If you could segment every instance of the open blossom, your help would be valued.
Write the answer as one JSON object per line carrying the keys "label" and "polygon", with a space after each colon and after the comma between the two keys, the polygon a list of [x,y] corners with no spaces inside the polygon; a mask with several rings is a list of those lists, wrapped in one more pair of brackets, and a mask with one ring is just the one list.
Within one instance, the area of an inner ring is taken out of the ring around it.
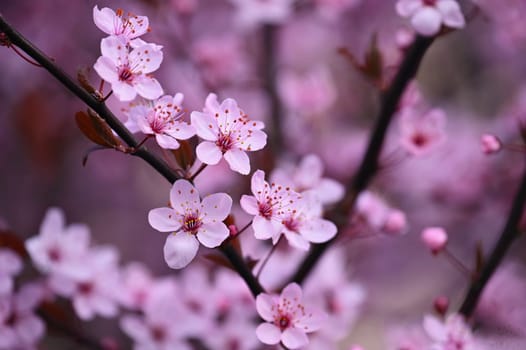
{"label": "open blossom", "polygon": [[155,101],[150,105],[140,104],[132,106],[129,113],[129,119],[126,125],[132,132],[139,131],[148,135],[154,135],[159,146],[165,149],[177,149],[180,145],[177,140],[185,140],[190,138],[195,135],[195,131],[194,127],[181,120],[182,114],[182,108],[183,94],[179,93],[174,96],[165,95]]}
{"label": "open blossom", "polygon": [[240,202],[241,206],[245,212],[255,216],[252,222],[252,226],[256,239],[267,239],[272,238],[274,243],[276,243],[284,227],[283,220],[288,216],[293,214],[301,195],[290,188],[276,183],[270,184],[264,180],[265,174],[262,170],[258,170],[252,175],[251,184],[251,189],[254,196],[243,195]]}
{"label": "open blossom", "polygon": [[290,349],[296,349],[307,345],[309,341],[306,334],[320,329],[326,319],[326,315],[320,311],[303,304],[303,294],[299,284],[293,283],[285,287],[280,296],[267,294],[263,293],[258,295],[256,299],[256,307],[259,315],[267,322],[259,325],[256,331],[257,336],[260,341],[266,344],[273,345],[282,342],[284,346]]}
{"label": "open blossom", "polygon": [[114,93],[120,101],[132,101],[138,94],[147,99],[155,99],[162,95],[163,91],[158,81],[148,74],[153,72],[159,68],[163,58],[163,54],[158,45],[150,44],[143,44],[129,51],[125,42],[122,38],[116,37],[107,37],[101,41],[101,51],[102,55],[95,64],[94,68],[101,78],[111,84]]}
{"label": "open blossom", "polygon": [[98,28],[107,34],[124,38],[126,42],[128,42],[148,32],[149,30],[149,19],[145,16],[138,16],[130,14],[126,16],[122,10],[118,9],[116,12],[111,9],[106,7],[99,10],[98,6],[93,7],[93,20]]}
{"label": "open blossom", "polygon": [[89,250],[90,238],[90,232],[87,226],[79,224],[73,224],[69,226],[65,227],[65,220],[63,212],[57,208],[50,208],[47,212],[45,217],[41,225],[39,235],[32,237],[25,242],[25,246],[33,262],[41,272],[51,274],[62,274],[70,276],[85,276],[86,272],[85,265],[82,260]]}
{"label": "open blossom", "polygon": [[328,178],[323,177],[323,164],[321,159],[312,153],[303,157],[301,161],[297,167],[287,167],[287,166],[276,168],[271,175],[271,180],[281,184],[289,186],[296,191],[300,193],[307,191],[312,194],[323,204],[332,204],[343,198],[344,192],[344,187],[336,181]]}
{"label": "open blossom", "polygon": [[420,156],[428,153],[444,141],[446,137],[445,132],[445,128],[446,114],[440,109],[433,109],[422,115],[409,108],[404,110],[400,116],[400,143],[403,148],[413,156]]}
{"label": "open blossom", "polygon": [[399,15],[403,17],[410,17],[413,28],[420,34],[427,36],[432,36],[436,34],[440,31],[442,25],[453,28],[463,28],[465,25],[465,20],[460,7],[456,0],[399,0],[396,5],[396,9]]}
{"label": "open blossom", "polygon": [[164,248],[164,258],[170,267],[176,269],[183,268],[191,262],[197,253],[200,243],[209,248],[214,248],[220,245],[229,235],[229,231],[226,225],[222,222],[231,211],[232,201],[231,197],[224,193],[218,193],[207,196],[201,201],[198,192],[191,183],[185,180],[179,180],[174,183],[170,192],[170,207],[157,208],[150,211],[148,217],[150,225],[155,229],[161,232],[171,232],[166,241]]}
{"label": "open blossom", "polygon": [[451,314],[443,321],[433,316],[429,315],[425,316],[423,323],[424,328],[427,334],[431,339],[433,343],[431,349],[436,350],[472,350],[479,349],[475,344],[471,330],[465,321],[462,315],[458,314]]}
{"label": "open blossom", "polygon": [[250,174],[250,162],[246,152],[260,150],[266,145],[267,135],[261,130],[264,126],[263,122],[249,120],[247,116],[240,110],[235,100],[228,98],[219,105],[216,94],[210,94],[206,100],[206,107],[204,112],[193,111],[191,115],[191,123],[195,128],[198,136],[205,140],[198,145],[196,149],[196,153],[199,160],[206,164],[215,165],[224,157],[231,169],[244,175]]}

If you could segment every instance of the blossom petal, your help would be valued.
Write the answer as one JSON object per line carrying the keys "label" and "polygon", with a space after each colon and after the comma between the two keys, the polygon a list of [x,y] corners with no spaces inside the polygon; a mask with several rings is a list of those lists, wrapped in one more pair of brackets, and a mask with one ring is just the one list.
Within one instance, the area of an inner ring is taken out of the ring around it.
{"label": "blossom petal", "polygon": [[131,101],[137,96],[137,92],[135,88],[131,85],[125,82],[123,82],[116,80],[118,81],[115,81],[111,82],[113,92],[117,98],[121,101],[125,102],[126,101]]}
{"label": "blossom petal", "polygon": [[83,297],[77,297],[73,299],[73,303],[74,309],[79,318],[83,320],[90,320],[94,318],[95,314],[95,312],[89,303],[88,299],[87,299]]}
{"label": "blossom petal", "polygon": [[44,237],[56,237],[60,235],[65,225],[65,220],[63,211],[57,208],[51,208],[47,210],[47,211],[43,221],[40,227],[39,235]]}
{"label": "blossom petal", "polygon": [[[246,138],[243,145],[239,147],[247,151],[256,151],[262,149],[266,145],[267,141],[267,134],[264,132],[260,130],[253,130],[252,128],[251,132]],[[252,124],[252,121],[248,122]]]}
{"label": "blossom petal", "polygon": [[320,243],[327,242],[335,236],[337,232],[337,228],[335,224],[330,221],[322,219],[313,219],[306,225],[301,229],[301,235],[311,242],[316,243]]}
{"label": "blossom petal", "polygon": [[163,232],[175,232],[179,230],[182,225],[180,216],[172,209],[167,207],[151,209],[148,215],[148,221],[151,226],[156,230]]}
{"label": "blossom petal", "polygon": [[106,57],[110,59],[114,66],[118,66],[128,64],[128,51],[126,47],[126,40],[121,37],[111,36],[101,40],[101,44],[100,47],[102,56]]}
{"label": "blossom petal", "polygon": [[147,74],[152,72],[158,69],[163,59],[163,52],[157,47],[153,44],[146,44],[132,50],[129,54],[130,67],[132,67],[132,71],[137,74]]}
{"label": "blossom petal", "polygon": [[100,77],[102,79],[106,81],[111,83],[119,80],[118,73],[116,66],[108,57],[102,56],[97,59],[97,60],[94,66],[94,69]]}
{"label": "blossom petal", "polygon": [[251,190],[256,197],[257,199],[258,197],[258,192],[262,192],[266,190],[265,172],[261,170],[257,170],[252,176],[251,181]]}
{"label": "blossom petal", "polygon": [[137,93],[144,98],[152,100],[157,98],[163,94],[163,90],[159,82],[155,78],[145,75],[141,75],[136,77],[133,81],[133,85]]}
{"label": "blossom petal", "polygon": [[444,24],[450,27],[455,28],[463,28],[465,25],[465,19],[462,13],[461,9],[459,5],[456,1],[450,0],[444,0],[442,1],[438,1],[436,5],[438,9],[441,13],[443,17]]}
{"label": "blossom petal", "polygon": [[194,136],[196,133],[196,131],[194,127],[184,122],[178,122],[176,121],[170,129],[166,131],[166,133],[176,138],[181,140],[185,140],[190,138]]}
{"label": "blossom petal", "polygon": [[199,144],[196,149],[196,154],[199,160],[204,163],[210,165],[215,165],[221,160],[222,156],[221,150],[219,148],[216,144],[208,141],[204,141]]}
{"label": "blossom petal", "polygon": [[204,223],[198,231],[197,235],[198,241],[208,248],[214,248],[220,245],[229,235],[229,230],[226,225],[221,222],[215,223]]}
{"label": "blossom petal", "polygon": [[125,316],[121,318],[120,324],[120,328],[129,336],[135,340],[138,340],[139,342],[149,340],[150,330],[146,326],[142,320],[135,316]]}
{"label": "blossom petal", "polygon": [[99,10],[97,5],[93,9],[93,19],[96,26],[101,30],[107,34],[112,35],[117,34],[114,31],[114,26],[115,20],[121,20],[115,17],[117,17],[115,13],[112,9],[105,7]]}
{"label": "blossom petal", "polygon": [[237,148],[234,148],[227,151],[224,155],[225,159],[230,166],[231,170],[235,171],[243,175],[248,175],[250,171],[250,163],[248,155],[242,150]]}
{"label": "blossom petal", "polygon": [[15,330],[19,338],[21,344],[35,344],[40,339],[44,336],[45,330],[45,325],[43,321],[39,318],[30,314],[23,316],[17,321],[15,326]]}
{"label": "blossom petal", "polygon": [[257,296],[256,301],[256,308],[258,313],[264,320],[269,322],[273,321],[274,317],[274,311],[271,309],[277,305],[277,301],[275,296],[263,293],[262,293]]}
{"label": "blossom petal", "polygon": [[298,233],[287,230],[285,230],[284,233],[287,240],[290,245],[296,248],[307,252],[310,247],[308,240],[307,240],[299,234]]}
{"label": "blossom petal", "polygon": [[217,193],[205,197],[202,202],[203,211],[205,216],[203,219],[204,222],[211,222],[222,221],[230,214],[232,206],[232,198],[228,194],[222,193]]}
{"label": "blossom petal", "polygon": [[305,316],[295,321],[295,325],[300,328],[307,332],[312,332],[317,330],[321,328],[324,324],[328,317],[326,313],[320,310],[314,309],[308,308],[310,307],[305,307]]}
{"label": "blossom petal", "polygon": [[424,7],[416,12],[411,19],[412,25],[418,33],[427,36],[432,36],[438,33],[441,27],[442,16],[435,8],[429,7]]}
{"label": "blossom petal", "polygon": [[200,199],[198,191],[195,188],[189,181],[185,180],[177,180],[173,185],[170,191],[170,202],[173,209],[177,212],[183,214],[185,213],[187,208],[194,210],[199,210]]}
{"label": "blossom petal", "polygon": [[423,327],[426,332],[432,340],[441,342],[446,340],[448,335],[447,330],[443,323],[434,316],[426,315],[423,321]]}
{"label": "blossom petal", "polygon": [[197,253],[199,247],[199,243],[193,235],[182,232],[177,234],[170,234],[167,238],[163,249],[165,261],[170,268],[177,269],[183,268],[189,264],[193,260]]}
{"label": "blossom petal", "polygon": [[254,231],[255,238],[262,240],[268,239],[274,236],[279,234],[282,227],[282,224],[278,221],[266,219],[260,216],[255,216],[253,220],[252,227]]}
{"label": "blossom petal", "polygon": [[170,149],[174,150],[179,148],[180,146],[179,141],[178,143],[177,139],[172,136],[164,134],[156,134],[155,138],[160,147],[164,149]]}
{"label": "blossom petal", "polygon": [[409,17],[413,15],[418,9],[422,7],[422,0],[401,0],[396,3],[396,10],[399,15],[403,17]]}
{"label": "blossom petal", "polygon": [[343,185],[336,181],[331,179],[323,178],[315,188],[315,193],[317,198],[324,204],[328,204],[336,202],[343,198],[345,191]]}
{"label": "blossom petal", "polygon": [[195,111],[191,113],[191,124],[195,127],[197,135],[203,139],[209,141],[216,141],[218,137],[219,131],[216,120],[209,114]]}
{"label": "blossom petal", "polygon": [[249,214],[252,215],[257,215],[259,214],[259,210],[258,203],[255,197],[253,196],[246,195],[242,195],[241,199],[240,200],[240,204],[243,210]]}
{"label": "blossom petal", "polygon": [[285,330],[281,336],[281,340],[285,346],[289,349],[296,349],[307,345],[309,341],[307,336],[305,332],[298,328],[294,327],[290,327]]}
{"label": "blossom petal", "polygon": [[273,324],[269,323],[264,323],[257,326],[256,333],[257,337],[262,343],[270,345],[274,345],[279,343],[281,338],[281,333],[280,329]]}
{"label": "blossom petal", "polygon": [[300,286],[296,283],[289,283],[283,290],[281,294],[280,299],[282,301],[286,299],[291,300],[301,300],[303,294]]}

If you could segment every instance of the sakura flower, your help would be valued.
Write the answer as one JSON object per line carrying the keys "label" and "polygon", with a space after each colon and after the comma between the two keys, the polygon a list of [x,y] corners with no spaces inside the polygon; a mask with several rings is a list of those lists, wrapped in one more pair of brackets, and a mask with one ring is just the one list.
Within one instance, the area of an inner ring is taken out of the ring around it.
{"label": "sakura flower", "polygon": [[0,248],[0,295],[7,295],[12,293],[14,284],[13,281],[13,277],[21,272],[23,266],[22,261],[18,255],[13,251],[9,249],[4,248]]}
{"label": "sakura flower", "polygon": [[99,10],[98,6],[93,7],[93,20],[98,28],[107,34],[124,38],[126,43],[148,32],[149,30],[149,19],[145,16],[138,16],[129,14],[125,16],[123,11],[119,9],[115,12],[111,9],[106,7]]}
{"label": "sakura flower", "polygon": [[460,314],[451,314],[443,321],[433,316],[428,315],[424,317],[423,325],[426,332],[433,342],[431,349],[436,350],[449,350],[453,349],[458,350],[472,350],[479,349],[475,345],[471,330],[463,318]]}
{"label": "sakura flower", "polygon": [[403,17],[410,17],[413,28],[420,34],[426,36],[432,36],[437,34],[440,30],[442,25],[453,28],[463,28],[465,25],[465,20],[460,7],[456,0],[399,0],[396,5],[396,9],[399,15]]}
{"label": "sakura flower", "polygon": [[[296,248],[307,251],[310,247],[309,242],[316,243],[321,243],[326,242],[333,238],[337,232],[337,228],[335,224],[322,218],[322,211],[321,206],[312,195],[304,195],[298,202],[297,209],[286,213],[283,217],[282,221],[283,227],[282,231],[290,245]],[[277,240],[276,236],[273,236],[273,243],[276,244]]]}
{"label": "sakura flower", "polygon": [[197,156],[204,164],[214,165],[218,163],[223,156],[232,170],[244,175],[250,174],[250,163],[246,152],[260,150],[265,146],[267,138],[266,134],[261,130],[264,126],[262,122],[249,120],[247,116],[240,110],[235,100],[231,99],[226,99],[219,105],[216,94],[210,94],[207,98],[205,112],[200,112],[194,111],[191,115],[191,123],[195,127],[198,136],[205,140],[198,145],[196,149]]}
{"label": "sakura flower", "polygon": [[232,202],[231,197],[224,193],[218,193],[207,196],[201,201],[198,192],[191,183],[185,180],[179,180],[174,183],[170,192],[170,208],[166,207],[154,209],[149,212],[148,219],[151,226],[161,232],[172,232],[167,238],[164,248],[164,257],[167,263],[171,268],[178,269],[183,268],[191,262],[197,253],[200,243],[209,248],[214,248],[220,245],[229,235],[229,231],[226,225],[222,222],[230,213]]}
{"label": "sakura flower", "polygon": [[445,140],[445,123],[446,117],[444,112],[439,109],[434,109],[423,115],[417,114],[410,109],[405,109],[400,117],[400,142],[402,147],[409,153],[414,156],[420,156],[428,153],[440,144]]}
{"label": "sakura flower", "polygon": [[113,249],[108,247],[101,247],[97,248],[93,248],[89,255],[84,258],[88,274],[87,276],[70,278],[62,275],[52,275],[49,283],[51,288],[58,294],[65,297],[71,298],[75,311],[80,318],[84,320],[91,320],[97,315],[108,317],[114,317],[118,314],[117,298],[116,294],[119,290],[119,273],[117,264],[118,256],[117,252]]}
{"label": "sakura flower", "polygon": [[83,257],[87,254],[90,242],[90,232],[87,226],[79,224],[73,224],[69,226],[65,227],[65,220],[63,212],[57,208],[50,208],[47,212],[45,217],[41,225],[39,235],[30,238],[25,243],[26,248],[33,262],[41,272],[51,274],[62,274],[70,276],[85,276],[86,272],[85,265],[82,261]]}
{"label": "sakura flower", "polygon": [[122,305],[130,309],[136,309],[140,310],[147,302],[156,286],[156,283],[147,267],[140,263],[131,263],[124,267],[121,276],[121,292],[117,295]]}
{"label": "sakura flower", "polygon": [[132,101],[138,94],[147,99],[157,99],[163,92],[159,82],[148,74],[153,72],[158,69],[163,58],[163,54],[158,45],[150,44],[144,44],[133,49],[129,53],[127,48],[126,43],[122,38],[116,37],[107,37],[101,41],[101,51],[102,55],[95,64],[94,68],[101,78],[111,84],[114,93],[120,101]]}
{"label": "sakura flower", "polygon": [[336,202],[342,198],[344,194],[344,187],[336,181],[322,176],[323,174],[323,164],[320,158],[312,153],[302,158],[300,164],[296,167],[285,166],[275,169],[271,175],[271,180],[289,186],[299,193],[307,191],[312,194],[323,204],[331,204]]}
{"label": "sakura flower", "polygon": [[448,236],[446,232],[443,228],[439,227],[430,227],[423,230],[421,234],[421,238],[427,247],[431,250],[433,254],[437,254],[444,249],[446,245],[448,240]]}
{"label": "sakura flower", "polygon": [[284,227],[283,221],[289,216],[293,214],[301,195],[291,189],[292,188],[275,183],[270,184],[264,180],[265,174],[262,170],[257,170],[253,175],[251,181],[251,189],[254,196],[243,195],[240,202],[242,209],[249,214],[255,216],[252,222],[252,226],[256,239],[267,239],[272,238],[274,243],[276,243]]}
{"label": "sakura flower", "polygon": [[178,140],[185,140],[190,138],[195,135],[195,131],[194,127],[181,120],[182,112],[181,106],[183,99],[183,95],[179,93],[174,96],[165,95],[155,101],[149,106],[142,104],[132,106],[129,113],[129,119],[126,125],[131,131],[140,131],[145,134],[150,135],[154,135],[159,146],[165,149],[176,149],[180,147]]}
{"label": "sakura flower", "polygon": [[307,345],[309,341],[306,334],[320,329],[324,322],[326,315],[320,311],[303,304],[303,294],[299,284],[293,283],[285,287],[280,296],[267,294],[263,293],[258,295],[256,299],[256,307],[259,314],[266,322],[257,327],[256,334],[259,340],[265,344],[273,345],[282,342],[284,346],[290,349],[296,349]]}
{"label": "sakura flower", "polygon": [[238,9],[237,18],[241,25],[247,27],[252,27],[263,24],[279,24],[286,20],[290,15],[292,11],[293,0],[267,0],[263,1],[259,0],[230,0]]}

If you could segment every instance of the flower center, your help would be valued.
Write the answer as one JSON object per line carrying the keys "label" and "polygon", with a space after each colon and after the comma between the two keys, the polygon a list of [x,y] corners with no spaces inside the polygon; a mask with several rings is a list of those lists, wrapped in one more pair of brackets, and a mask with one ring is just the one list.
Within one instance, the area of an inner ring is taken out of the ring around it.
{"label": "flower center", "polygon": [[282,331],[289,327],[290,325],[290,319],[287,315],[283,315],[277,320],[277,324],[276,324]]}
{"label": "flower center", "polygon": [[426,6],[435,6],[437,1],[438,0],[423,0],[423,4]]}
{"label": "flower center", "polygon": [[285,227],[287,229],[290,231],[297,233],[299,232],[299,221],[294,219],[293,217],[289,217],[288,219],[282,221],[282,223]]}
{"label": "flower center", "polygon": [[53,262],[59,262],[61,259],[61,254],[60,250],[56,247],[51,247],[47,252],[49,260],[50,260]]}
{"label": "flower center", "polygon": [[94,287],[92,283],[90,282],[82,282],[78,284],[77,288],[79,293],[84,295],[88,295],[89,294],[93,291]]}
{"label": "flower center", "polygon": [[160,343],[164,341],[166,337],[166,334],[165,329],[159,326],[153,326],[150,330],[152,338],[157,342]]}
{"label": "flower center", "polygon": [[259,214],[266,219],[270,219],[271,218],[273,213],[271,204],[267,202],[263,202],[258,204]]}
{"label": "flower center", "polygon": [[224,135],[225,134],[221,134],[216,142],[216,145],[220,148],[223,153],[231,149],[234,143],[234,142],[230,134]]}
{"label": "flower center", "polygon": [[199,228],[201,227],[202,223],[201,219],[200,219],[196,213],[185,215],[183,227],[183,231],[188,232],[186,233],[196,234]]}
{"label": "flower center", "polygon": [[427,137],[424,135],[420,133],[417,133],[412,136],[411,141],[418,147],[422,147],[426,145],[428,141]]}
{"label": "flower center", "polygon": [[119,73],[119,80],[130,83],[133,77],[133,73],[128,65],[121,67]]}

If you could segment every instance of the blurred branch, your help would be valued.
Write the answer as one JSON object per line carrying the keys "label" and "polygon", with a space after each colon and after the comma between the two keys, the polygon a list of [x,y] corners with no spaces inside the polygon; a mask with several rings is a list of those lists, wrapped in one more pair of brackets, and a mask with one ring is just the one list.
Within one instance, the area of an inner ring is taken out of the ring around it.
{"label": "blurred branch", "polygon": [[[358,194],[367,188],[370,182],[376,174],[378,169],[378,161],[382,148],[387,130],[396,111],[400,99],[408,84],[415,76],[425,53],[435,38],[427,38],[419,36],[408,50],[404,59],[401,64],[399,69],[388,89],[383,93],[380,108],[375,127],[369,139],[369,143],[356,175],[346,187],[346,195],[327,216],[337,224],[339,233],[346,226],[349,213],[353,208]],[[339,235],[325,243],[313,246],[310,252],[305,258],[291,279],[291,281],[301,284],[327,249],[336,239]]]}
{"label": "blurred branch", "polygon": [[[138,149],[132,154],[140,157],[148,163],[171,183],[174,182],[181,177],[164,162],[151,152],[144,146],[138,147],[139,143],[124,125],[115,116],[107,107],[104,102],[87,92],[60,68],[56,64],[52,59],[48,57],[12,27],[0,13],[0,33],[3,33],[9,40],[13,44],[17,46],[30,56],[58,80],[69,90],[102,117],[115,132],[131,147]],[[255,277],[250,270],[241,256],[234,250],[226,247],[223,251],[235,269],[251,289],[254,296],[264,291]]]}
{"label": "blurred branch", "polygon": [[504,258],[515,239],[519,236],[520,232],[518,226],[523,212],[526,199],[526,168],[525,168],[522,181],[516,193],[508,218],[501,235],[495,247],[479,273],[471,284],[469,289],[461,306],[459,312],[469,318],[474,312],[483,290],[489,280]]}
{"label": "blurred branch", "polygon": [[283,125],[283,114],[281,102],[277,90],[277,80],[276,82],[277,70],[276,58],[277,53],[276,46],[278,27],[274,25],[268,24],[262,28],[263,42],[263,58],[262,62],[263,68],[263,75],[264,87],[269,96],[271,109],[270,108],[271,125],[272,127],[269,133],[270,138],[269,142],[272,154],[276,154],[283,151],[284,144]]}

